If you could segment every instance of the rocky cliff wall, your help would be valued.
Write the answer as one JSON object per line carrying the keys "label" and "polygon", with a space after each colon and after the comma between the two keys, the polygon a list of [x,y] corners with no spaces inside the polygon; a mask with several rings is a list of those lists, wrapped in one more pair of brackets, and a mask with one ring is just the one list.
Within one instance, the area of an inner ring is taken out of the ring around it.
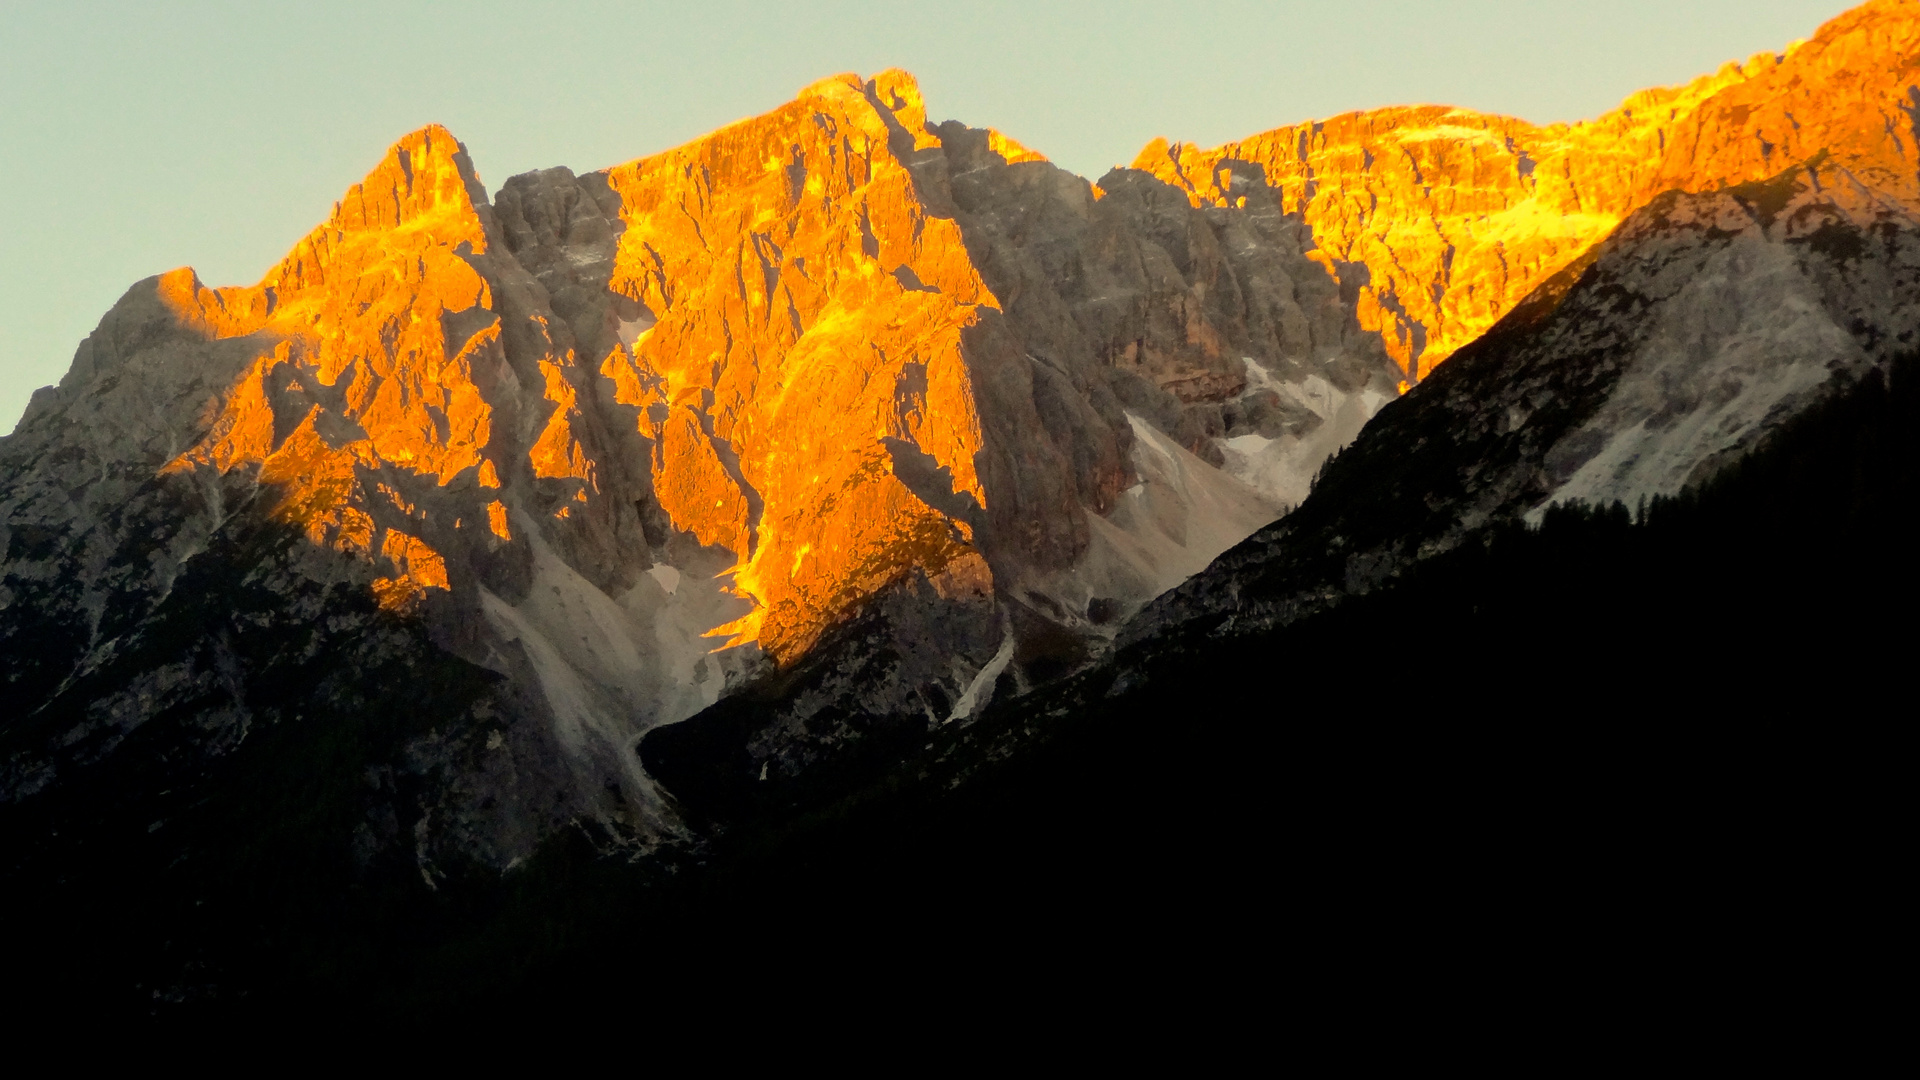
{"label": "rocky cliff wall", "polygon": [[[260,679],[296,654],[363,698],[361,652],[298,627],[390,627],[388,660],[459,672],[475,701],[385,765],[418,778],[407,812],[440,842],[499,866],[568,820],[592,820],[641,843],[680,835],[680,824],[632,751],[637,738],[750,683],[757,706],[734,715],[753,775],[798,776],[877,734],[901,743],[1090,661],[1132,613],[1304,498],[1321,463],[1410,382],[1675,183],[1717,186],[1764,237],[1705,266],[1745,284],[1662,310],[1739,309],[1749,324],[1859,367],[1779,243],[1825,244],[1842,256],[1915,203],[1915,4],[1877,2],[1831,23],[1809,44],[1630,102],[1593,124],[1547,129],[1435,107],[1391,110],[1287,129],[1206,153],[1164,145],[1092,185],[989,130],[929,122],[917,86],[902,72],[823,79],[783,107],[664,153],[582,176],[559,168],[512,178],[490,202],[457,141],[437,126],[409,135],[257,286],[210,290],[186,269],[136,284],[0,447],[0,636],[7,687],[45,724],[7,729],[8,792],[27,793],[89,770],[157,716],[189,717],[193,752],[219,756],[295,714],[261,696]],[[1761,351],[1715,348],[1672,316],[1621,397],[1543,461],[1564,488],[1597,497],[1667,489],[1747,445],[1816,388],[1810,369]],[[224,616],[172,594],[183,573],[240,590]],[[227,647],[277,595],[254,642],[272,656]],[[1673,366],[1712,352],[1711,379]],[[1523,402],[1500,422],[1538,428]]]}
{"label": "rocky cliff wall", "polygon": [[[1193,208],[1177,190],[1135,171],[1096,187],[991,131],[930,124],[910,76],[823,79],[783,107],[669,152],[582,177],[560,168],[512,178],[490,202],[459,143],[437,126],[409,135],[257,286],[210,289],[184,268],[136,285],[4,443],[7,634],[59,643],[13,653],[7,679],[53,717],[84,671],[178,669],[170,691],[57,734],[84,754],[37,742],[10,750],[14,776],[81,773],[153,717],[192,707],[205,685],[229,685],[234,725],[282,723],[251,688],[264,660],[154,654],[153,631],[176,577],[241,535],[298,537],[273,563],[288,604],[309,585],[334,590],[310,620],[338,619],[351,593],[490,679],[481,711],[434,733],[437,786],[410,810],[485,863],[524,855],[527,840],[581,815],[648,843],[679,830],[631,747],[648,728],[695,713],[744,678],[777,678],[872,606],[885,630],[857,635],[872,656],[822,662],[867,673],[804,696],[802,715],[893,716],[939,724],[1083,660],[1123,617],[1280,513],[1280,500],[1220,471],[1222,437],[1292,440],[1325,426],[1315,410],[1268,387],[1311,376],[1384,402],[1393,375],[1374,336],[1353,325],[1331,280],[1302,253],[1304,231],[1271,209]],[[860,735],[822,719],[829,745]]]}
{"label": "rocky cliff wall", "polygon": [[1907,0],[1876,0],[1826,23],[1814,38],[1778,54],[1764,53],[1677,88],[1642,91],[1594,122],[1540,127],[1512,118],[1438,106],[1396,107],[1285,127],[1208,150],[1158,139],[1144,148],[1134,165],[1184,189],[1196,205],[1240,205],[1251,176],[1264,176],[1285,211],[1310,225],[1317,253],[1351,299],[1361,327],[1379,331],[1408,382],[1416,381],[1493,324],[1539,284],[1605,236],[1633,211],[1665,190],[1706,191],[1763,179],[1809,164],[1824,186],[1912,204],[1920,145],[1914,134],[1913,62],[1920,39],[1920,8]]}
{"label": "rocky cliff wall", "polygon": [[[784,816],[885,784],[971,737],[984,711],[1169,629],[1197,649],[1381,588],[1423,560],[1566,498],[1635,500],[1681,489],[1751,451],[1823,394],[1886,369],[1915,341],[1913,5],[1874,3],[1794,52],[1636,99],[1593,126],[1537,130],[1451,111],[1411,109],[1291,130],[1264,163],[1174,154],[1087,183],[988,130],[928,122],[917,90],[903,74],[825,79],[779,109],[668,152],[582,176],[560,168],[511,178],[490,201],[451,134],[431,127],[404,138],[258,286],[210,290],[184,269],[135,284],[0,448],[0,835],[13,855],[8,886],[90,935],[142,899],[126,939],[167,943],[149,963],[172,986],[199,960],[186,943],[240,933],[269,953],[353,906],[444,912],[439,896],[553,852],[562,833],[622,857],[703,840],[694,791],[725,811]],[[1394,630],[1356,663],[1406,668],[1424,644]],[[1717,176],[1713,192],[1661,194],[1668,164]],[[1501,320],[1430,372],[1450,343],[1504,311]]]}

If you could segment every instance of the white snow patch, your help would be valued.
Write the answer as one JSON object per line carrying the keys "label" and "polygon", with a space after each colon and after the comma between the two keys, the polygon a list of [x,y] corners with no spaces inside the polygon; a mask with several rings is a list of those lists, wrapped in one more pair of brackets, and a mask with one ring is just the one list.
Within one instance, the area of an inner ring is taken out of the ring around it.
{"label": "white snow patch", "polygon": [[1287,435],[1276,439],[1254,434],[1219,440],[1227,473],[1283,507],[1292,508],[1305,500],[1313,477],[1327,459],[1353,441],[1367,421],[1392,398],[1371,386],[1356,393],[1342,391],[1318,373],[1299,381],[1280,381],[1255,361],[1244,359],[1248,381],[1246,395],[1267,389],[1319,416],[1323,422],[1301,437]]}

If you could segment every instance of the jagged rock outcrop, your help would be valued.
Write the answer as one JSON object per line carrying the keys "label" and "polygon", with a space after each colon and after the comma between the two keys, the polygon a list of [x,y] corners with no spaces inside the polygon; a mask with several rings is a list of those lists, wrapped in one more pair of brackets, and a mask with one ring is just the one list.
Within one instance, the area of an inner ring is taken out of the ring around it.
{"label": "jagged rock outcrop", "polygon": [[1356,327],[1333,279],[1310,257],[1311,235],[1266,198],[1245,209],[1182,206],[1176,190],[1135,170],[1114,170],[1093,187],[1044,163],[999,165],[984,149],[987,135],[951,122],[941,127],[946,170],[963,230],[982,272],[1005,299],[1006,318],[1036,359],[1093,391],[1094,401],[1114,401],[1283,504],[1297,503],[1319,458],[1306,462],[1296,476],[1263,478],[1238,468],[1233,439],[1294,445],[1338,426],[1332,401],[1369,395],[1368,415],[1393,394],[1391,369],[1376,335]]}
{"label": "jagged rock outcrop", "polygon": [[[927,730],[1082,665],[1139,604],[1188,576],[1304,493],[1313,468],[1355,429],[1391,392],[1393,372],[1376,339],[1350,324],[1331,281],[1301,250],[1304,231],[1267,203],[1257,210],[1193,208],[1178,190],[1137,171],[1115,171],[1096,187],[1030,154],[1009,161],[994,133],[951,122],[928,129],[909,84],[876,80],[903,130],[923,133],[906,162],[927,212],[953,224],[979,280],[997,301],[963,325],[960,340],[980,424],[981,549],[991,566],[994,600],[1007,629],[988,656],[970,651],[986,634],[959,638],[934,589],[907,604],[885,601],[797,666],[685,723],[648,736],[648,766],[729,805],[778,805],[853,782],[849,768],[882,771],[918,746]],[[1288,448],[1325,447],[1318,458],[1299,453],[1277,485],[1261,492],[1210,466],[1228,437]],[[965,656],[970,679],[954,683],[933,677],[952,655]],[[1355,399],[1344,418],[1329,409],[1314,387]]]}
{"label": "jagged rock outcrop", "polygon": [[[738,641],[756,641],[778,657],[799,655],[852,604],[911,569],[988,583],[969,516],[935,508],[989,504],[975,467],[983,436],[959,336],[997,302],[970,266],[953,221],[927,212],[901,159],[916,137],[883,104],[905,109],[891,82],[835,78],[817,83],[780,111],[736,125],[687,147],[610,171],[625,222],[611,288],[644,304],[651,325],[598,363],[655,446],[655,496],[676,527],[736,555],[738,588],[754,600],[754,610],[728,628]],[[929,486],[917,495],[892,465],[902,453],[925,463]],[[924,120],[909,117],[925,143]]]}
{"label": "jagged rock outcrop", "polygon": [[1906,0],[1876,0],[1827,23],[1814,38],[1779,54],[1763,53],[1677,88],[1642,91],[1596,121],[1541,128],[1516,119],[1438,106],[1396,107],[1286,127],[1208,150],[1158,139],[1144,148],[1134,166],[1184,188],[1197,205],[1237,205],[1260,198],[1245,185],[1263,177],[1285,209],[1310,225],[1320,257],[1351,299],[1361,326],[1379,331],[1408,381],[1416,381],[1495,323],[1530,291],[1609,233],[1632,212],[1666,190],[1705,191],[1767,178],[1806,162],[1823,189],[1846,189],[1852,198],[1913,203],[1920,139],[1916,139],[1906,66],[1920,40],[1920,10]]}
{"label": "jagged rock outcrop", "polygon": [[[651,783],[626,749],[636,727],[683,715],[710,700],[725,676],[656,581],[633,492],[644,492],[596,414],[576,407],[585,381],[573,332],[509,251],[463,150],[443,128],[411,134],[257,287],[212,290],[182,269],[136,284],[82,346],[62,386],[41,392],[3,448],[6,678],[22,713],[53,729],[11,725],[5,760],[13,799],[53,783],[80,784],[141,727],[177,715],[211,728],[167,752],[189,773],[212,768],[253,733],[323,715],[380,690],[358,684],[365,650],[340,644],[341,624],[388,642],[383,658],[472,682],[475,708],[451,711],[377,768],[440,772],[441,779],[397,813],[439,823],[418,850],[423,870],[445,853],[505,864],[576,814],[601,816],[637,837],[671,832]],[[286,703],[266,683],[286,663],[314,665],[339,700]],[[176,592],[177,580],[217,579],[236,610]],[[252,636],[268,650],[204,649],[196,637],[219,641]],[[262,616],[258,590],[280,597],[285,610]],[[107,672],[129,689],[102,691]],[[192,629],[183,605],[207,623]]]}
{"label": "jagged rock outcrop", "polygon": [[[12,643],[5,678],[37,723],[10,732],[8,796],[84,780],[128,735],[164,715],[206,719],[215,688],[222,732],[179,751],[209,769],[252,731],[327,712],[268,705],[255,683],[296,651],[310,678],[350,686],[353,670],[319,670],[363,653],[270,619],[249,652],[181,645],[193,617],[210,640],[246,633],[244,619],[173,595],[182,573],[220,580],[237,613],[276,591],[312,625],[392,626],[390,661],[440,671],[470,702],[365,766],[415,777],[386,841],[425,828],[410,857],[429,881],[448,859],[503,866],[569,820],[590,820],[643,847],[683,832],[632,748],[645,731],[699,711],[742,680],[825,681],[786,700],[756,762],[796,772],[881,728],[945,723],[1087,660],[1124,617],[1278,514],[1289,488],[1258,490],[1208,464],[1232,461],[1232,438],[1332,449],[1331,393],[1386,400],[1393,374],[1375,337],[1353,326],[1330,279],[1302,253],[1305,231],[1272,209],[1193,208],[1177,190],[1135,171],[1094,186],[991,131],[930,124],[910,76],[823,79],[785,106],[669,152],[582,177],[560,168],[512,178],[490,203],[453,135],[434,126],[409,136],[258,286],[210,290],[184,268],[134,286],[0,448],[7,589],[0,634]],[[95,700],[107,672],[140,693]]]}

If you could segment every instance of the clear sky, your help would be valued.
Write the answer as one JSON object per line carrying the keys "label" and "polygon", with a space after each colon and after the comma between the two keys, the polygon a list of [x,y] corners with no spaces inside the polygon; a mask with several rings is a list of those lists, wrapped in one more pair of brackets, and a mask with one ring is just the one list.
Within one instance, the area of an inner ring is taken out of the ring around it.
{"label": "clear sky", "polygon": [[406,132],[437,120],[464,141],[490,191],[514,173],[561,164],[585,171],[669,148],[733,120],[773,108],[824,75],[902,67],[919,76],[931,118],[994,127],[1092,179],[1158,135],[1210,145],[1296,121],[1389,104],[1444,102],[1551,123],[1598,116],[1636,88],[1677,83],[1763,49],[1780,49],[1851,5],[1839,0],[1324,0],[1055,3],[1039,0],[742,3],[728,0],[535,3],[332,0],[328,3],[0,0],[0,432],[11,431],[34,388],[60,379],[78,343],[129,285],[148,275],[191,264],[210,285],[254,283]]}

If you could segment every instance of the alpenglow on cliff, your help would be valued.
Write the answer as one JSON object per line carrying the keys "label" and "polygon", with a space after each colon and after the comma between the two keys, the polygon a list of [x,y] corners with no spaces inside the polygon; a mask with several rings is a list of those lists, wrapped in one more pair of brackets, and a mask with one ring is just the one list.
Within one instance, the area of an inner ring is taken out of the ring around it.
{"label": "alpenglow on cliff", "polygon": [[[1828,379],[1882,363],[1852,326],[1903,332],[1896,292],[1908,257],[1903,226],[1920,207],[1920,10],[1879,0],[1827,24],[1814,39],[1672,89],[1643,91],[1598,121],[1554,127],[1440,107],[1388,109],[1280,128],[1208,151],[1159,139],[1094,184],[989,129],[932,121],[911,76],[824,78],[781,107],[670,151],[583,176],[559,168],[514,177],[489,198],[455,136],[435,125],[405,136],[258,285],[212,289],[184,268],[133,285],[0,446],[0,676],[13,709],[0,730],[0,800],[25,811],[100,784],[129,800],[232,784],[258,753],[367,778],[327,804],[323,841],[349,874],[396,866],[436,889],[450,866],[514,866],[570,822],[593,821],[622,851],[649,852],[696,831],[635,752],[642,736],[747,690],[780,704],[735,771],[769,785],[827,767],[880,733],[940,730],[1094,663],[1181,603],[1219,613],[1242,594],[1217,575],[1150,605],[1304,501],[1328,456],[1351,444],[1382,467],[1443,451],[1417,427],[1370,420],[1421,415],[1423,385],[1505,329],[1519,336],[1594,265],[1636,312],[1746,311],[1723,338],[1771,345],[1715,353],[1674,314],[1657,340],[1618,333],[1602,300],[1582,293],[1584,361],[1544,345],[1448,398],[1472,436],[1523,438],[1445,464],[1464,494],[1429,498],[1436,544],[1570,496],[1631,499],[1695,483],[1822,394]],[[1712,278],[1663,269],[1703,237],[1729,245]],[[1554,380],[1583,363],[1617,381],[1577,399]],[[1673,299],[1724,278],[1745,306]],[[366,728],[337,761],[300,740]],[[1831,263],[1803,256],[1815,234],[1853,252]],[[1318,581],[1286,603],[1311,606],[1338,590]],[[1843,275],[1862,310],[1839,316]]]}

